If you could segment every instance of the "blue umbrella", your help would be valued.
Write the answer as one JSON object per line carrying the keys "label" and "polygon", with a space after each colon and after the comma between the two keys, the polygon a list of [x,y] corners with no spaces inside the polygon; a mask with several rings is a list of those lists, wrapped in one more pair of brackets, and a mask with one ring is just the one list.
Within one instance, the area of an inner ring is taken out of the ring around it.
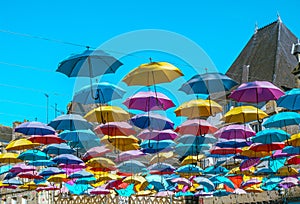
{"label": "blue umbrella", "polygon": [[56,164],[57,163],[52,162],[54,161],[48,160],[36,160],[34,161],[30,161],[29,160],[28,165],[37,166],[52,166]]}
{"label": "blue umbrella", "polygon": [[285,95],[281,96],[277,101],[277,106],[287,108],[287,109],[295,111],[300,110],[300,90],[299,88],[295,88],[291,90],[290,90],[285,93]]}
{"label": "blue umbrella", "polygon": [[259,131],[256,135],[251,138],[252,142],[256,143],[271,144],[274,142],[281,142],[290,138],[290,134],[289,134],[283,130],[277,129],[264,129],[266,130]]}
{"label": "blue umbrella", "polygon": [[72,55],[66,59],[61,62],[60,63],[56,71],[59,72],[63,73],[69,77],[88,77],[93,78],[100,75],[106,74],[113,73],[123,64],[115,58],[101,50],[89,50],[89,49],[84,51],[84,52],[80,54]]}
{"label": "blue umbrella", "polygon": [[284,166],[285,163],[287,158],[278,158],[267,157],[260,159],[263,161],[260,164],[256,165],[256,169],[255,174],[273,173],[277,172],[278,170],[279,169]]}
{"label": "blue umbrella", "polygon": [[174,123],[169,119],[161,115],[155,113],[149,112],[148,113],[140,114],[138,114],[131,118],[131,122],[136,126],[142,129],[146,129],[147,128],[156,130],[173,129],[174,127]]}
{"label": "blue umbrella", "polygon": [[216,175],[217,176],[214,176],[208,179],[213,183],[214,183],[215,187],[216,187],[220,184],[224,184],[233,189],[235,189],[235,187],[232,181],[228,178],[224,176],[220,176]]}
{"label": "blue umbrella", "polygon": [[73,155],[69,154],[62,154],[58,156],[56,156],[56,157],[52,159],[52,161],[59,164],[63,163],[64,164],[77,164],[84,163],[81,159]]}
{"label": "blue umbrella", "polygon": [[201,167],[190,164],[186,165],[185,165],[178,168],[175,172],[180,174],[181,173],[185,173],[190,174],[188,173],[192,174],[196,173],[197,174],[203,172],[203,169]]}
{"label": "blue umbrella", "polygon": [[46,125],[46,124],[39,122],[26,122],[21,124],[15,128],[15,132],[24,133],[22,134],[29,135],[48,135],[55,134],[55,130],[51,127]]}
{"label": "blue umbrella", "polygon": [[83,170],[76,172],[70,175],[69,178],[73,179],[76,178],[83,178],[92,177],[95,176],[91,173],[86,171],[86,170]]}
{"label": "blue umbrella", "polygon": [[70,154],[75,152],[75,150],[71,149],[71,147],[65,143],[60,143],[62,144],[54,144],[48,145],[45,149],[44,147],[43,152],[47,153],[48,154],[53,154],[57,155],[62,154]]}
{"label": "blue umbrella", "polygon": [[133,183],[129,185],[124,189],[114,189],[119,196],[128,197],[129,197],[134,194],[135,194],[134,187],[135,183],[134,185]]}
{"label": "blue umbrella", "polygon": [[67,183],[65,185],[70,192],[71,194],[80,195],[84,194],[85,191],[89,189],[93,189],[92,188],[89,184],[75,184],[71,185]]}
{"label": "blue umbrella", "polygon": [[169,185],[165,178],[163,176],[159,175],[149,175],[145,177],[145,178],[149,184],[153,185],[154,189],[157,191],[163,190],[167,190],[167,189]]}
{"label": "blue umbrella", "polygon": [[96,178],[92,176],[93,177],[87,177],[79,178],[74,182],[77,184],[85,184],[92,183],[96,182],[97,179]]}
{"label": "blue umbrella", "polygon": [[4,177],[3,179],[6,180],[11,179],[17,176],[19,172],[16,173],[8,172]]}
{"label": "blue umbrella", "polygon": [[45,169],[44,169],[39,172],[39,175],[43,176],[46,177],[44,176],[49,176],[57,174],[62,174],[66,173],[66,171],[58,168],[56,167],[49,167]]}
{"label": "blue umbrella", "polygon": [[176,145],[175,149],[175,153],[181,156],[194,155],[198,155],[199,153],[203,153],[203,151],[208,150],[212,147],[208,144],[198,144],[200,145],[192,144],[186,144],[180,143]]}
{"label": "blue umbrella", "polygon": [[58,135],[61,139],[69,141],[76,143],[79,143],[81,141],[88,141],[92,142],[98,138],[94,132],[90,130],[72,130],[74,131],[65,130]]}
{"label": "blue umbrella", "polygon": [[215,188],[214,184],[207,178],[203,177],[198,177],[194,178],[194,181],[199,184],[204,186],[206,188],[207,192],[213,191]]}
{"label": "blue umbrella", "polygon": [[249,146],[253,143],[248,141],[243,140],[239,140],[237,139],[235,140],[225,141],[216,143],[215,146],[226,148],[239,148],[247,146]]}
{"label": "blue umbrella", "polygon": [[156,163],[148,167],[148,169],[151,173],[153,171],[156,172],[174,172],[176,168],[171,165],[172,164],[162,163]]}
{"label": "blue umbrella", "polygon": [[225,174],[229,172],[229,170],[224,167],[220,166],[214,167],[216,166],[210,166],[206,168],[203,173],[206,174]]}
{"label": "blue umbrella", "polygon": [[145,165],[142,163],[138,161],[134,160],[129,160],[131,161],[127,161],[123,162],[118,165],[117,166],[117,167],[120,172],[127,173],[137,173],[146,172],[148,171]]}
{"label": "blue umbrella", "polygon": [[2,182],[3,184],[16,185],[23,185],[23,182],[14,178],[10,179],[4,180]]}
{"label": "blue umbrella", "polygon": [[29,149],[31,150],[27,150],[21,153],[17,158],[23,160],[23,161],[28,160],[32,161],[33,160],[45,160],[50,159],[50,156],[43,152],[39,150],[35,150]]}
{"label": "blue umbrella", "polygon": [[282,153],[286,153],[292,155],[296,155],[300,154],[300,147],[287,146],[282,149]]}
{"label": "blue umbrella", "polygon": [[273,115],[266,120],[263,124],[263,126],[267,128],[276,127],[285,127],[291,125],[296,125],[300,124],[300,114],[295,112],[280,112],[280,113]]}
{"label": "blue umbrella", "polygon": [[57,117],[49,123],[49,127],[50,126],[57,130],[71,130],[71,131],[75,130],[92,129],[93,127],[93,125],[86,120],[80,115],[76,114],[69,114],[65,115],[62,115]]}
{"label": "blue umbrella", "polygon": [[227,76],[223,74],[219,73],[207,73],[203,74],[197,75],[194,76],[185,83],[183,84],[179,90],[184,92],[187,94],[208,94],[220,92],[228,91],[233,87],[237,85],[237,82],[236,82]]}
{"label": "blue umbrella", "polygon": [[223,189],[218,189],[220,190],[217,190],[213,192],[213,196],[226,196],[232,193],[230,192],[229,192]]}
{"label": "blue umbrella", "polygon": [[0,169],[0,175],[4,174],[5,173],[9,172],[9,170],[13,167],[10,165],[3,165],[5,166],[1,166]]}
{"label": "blue umbrella", "polygon": [[[100,83],[96,83],[91,86],[93,87],[87,86],[86,86],[82,88],[77,92],[75,94],[73,98],[73,102],[75,102],[83,104],[93,104],[98,103],[103,104],[115,99],[119,99],[122,98],[126,91],[117,86],[113,84],[106,82],[102,82]],[[97,95],[97,93],[99,97],[95,97],[96,99],[92,97]]]}
{"label": "blue umbrella", "polygon": [[162,140],[158,141],[154,140],[144,140],[140,145],[141,148],[144,153],[156,153],[162,151],[170,151],[172,147],[173,147],[177,144],[174,141],[170,140]]}
{"label": "blue umbrella", "polygon": [[275,190],[275,189],[277,186],[282,180],[280,177],[272,177],[270,178],[264,178],[261,185],[260,186],[261,189],[266,191]]}
{"label": "blue umbrella", "polygon": [[188,196],[193,196],[195,195],[191,192],[188,191],[184,192],[180,191],[175,193],[175,197]]}
{"label": "blue umbrella", "polygon": [[176,140],[178,143],[189,144],[193,144],[197,145],[205,143],[206,144],[212,144],[216,142],[217,140],[213,135],[209,134],[208,134],[204,136],[187,135],[184,135],[180,137]]}

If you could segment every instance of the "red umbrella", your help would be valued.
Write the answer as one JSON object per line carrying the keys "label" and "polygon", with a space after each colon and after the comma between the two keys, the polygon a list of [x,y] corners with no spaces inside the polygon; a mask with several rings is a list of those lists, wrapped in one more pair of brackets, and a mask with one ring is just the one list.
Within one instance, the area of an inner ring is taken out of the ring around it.
{"label": "red umbrella", "polygon": [[56,135],[33,135],[27,139],[34,143],[48,144],[57,144],[64,143],[67,141],[63,140]]}
{"label": "red umbrella", "polygon": [[227,154],[237,154],[242,152],[242,149],[238,148],[225,148],[215,147],[211,149],[210,152],[212,154],[226,155]]}
{"label": "red umbrella", "polygon": [[250,150],[257,152],[267,152],[275,150],[283,149],[285,147],[285,143],[283,142],[274,142],[271,144],[267,144],[255,143],[250,146],[249,149]]}
{"label": "red umbrella", "polygon": [[107,153],[113,151],[109,149],[104,145],[105,146],[100,146],[94,147],[90,149],[84,154],[82,159],[85,161],[86,161],[92,158],[99,157],[100,157],[106,154]]}
{"label": "red umbrella", "polygon": [[287,161],[288,164],[291,165],[293,164],[296,165],[300,164],[300,156],[298,155],[290,157]]}
{"label": "red umbrella", "polygon": [[43,179],[43,176],[38,175],[38,172],[34,171],[32,172],[27,172],[19,173],[18,176],[20,178],[37,179]]}
{"label": "red umbrella", "polygon": [[48,186],[46,187],[39,187],[35,190],[38,192],[43,191],[49,191],[60,190],[60,188],[55,186]]}
{"label": "red umbrella", "polygon": [[192,119],[186,121],[176,128],[175,132],[176,132],[182,135],[187,134],[197,135],[198,136],[216,132],[217,130],[218,129],[205,120],[199,119]]}
{"label": "red umbrella", "polygon": [[136,132],[133,128],[133,126],[126,122],[107,122],[109,123],[101,124],[94,129],[94,131],[98,134],[114,136],[117,135],[132,135],[136,134]]}

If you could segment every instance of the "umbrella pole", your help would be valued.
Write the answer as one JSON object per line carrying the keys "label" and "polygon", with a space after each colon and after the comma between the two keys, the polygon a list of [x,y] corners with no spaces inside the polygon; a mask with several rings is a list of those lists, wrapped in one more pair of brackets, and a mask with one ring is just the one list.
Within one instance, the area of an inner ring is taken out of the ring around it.
{"label": "umbrella pole", "polygon": [[94,92],[92,86],[92,74],[93,76],[92,71],[92,66],[90,57],[88,57],[88,62],[89,70],[90,80],[91,94],[92,98],[95,100],[99,99],[100,95],[99,97],[99,91],[100,90],[96,89],[97,94],[98,95],[94,96]]}

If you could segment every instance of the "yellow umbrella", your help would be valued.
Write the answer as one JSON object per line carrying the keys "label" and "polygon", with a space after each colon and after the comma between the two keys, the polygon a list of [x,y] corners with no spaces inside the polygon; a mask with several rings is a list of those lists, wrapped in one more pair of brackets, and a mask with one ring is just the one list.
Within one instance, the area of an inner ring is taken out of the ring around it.
{"label": "yellow umbrella", "polygon": [[146,179],[142,176],[136,175],[132,175],[134,176],[129,176],[123,179],[123,182],[127,183],[131,183],[138,184],[146,182]]}
{"label": "yellow umbrella", "polygon": [[152,194],[155,194],[157,192],[154,190],[143,190],[138,192],[134,195],[137,196],[148,196]]}
{"label": "yellow umbrella", "polygon": [[10,142],[6,147],[5,149],[9,151],[12,150],[18,150],[31,149],[35,147],[40,146],[40,144],[38,143],[33,143],[29,140],[23,138],[21,139],[15,140]]}
{"label": "yellow umbrella", "polygon": [[249,176],[253,174],[255,172],[256,168],[254,167],[252,167],[248,170],[241,171],[240,168],[241,167],[236,167],[232,169],[227,173],[229,174],[244,175]]}
{"label": "yellow umbrella", "polygon": [[97,175],[96,173],[95,177],[96,177],[98,182],[112,180],[118,180],[122,179],[122,177],[118,175],[105,172],[101,173],[103,174],[99,174]]}
{"label": "yellow umbrella", "polygon": [[224,121],[227,123],[244,123],[256,120],[258,119],[261,120],[264,118],[268,116],[268,114],[267,114],[261,110],[256,108],[257,107],[249,106],[239,106],[241,107],[236,107],[227,112],[222,119]]}
{"label": "yellow umbrella", "polygon": [[300,133],[298,133],[293,135],[292,135],[290,139],[286,140],[285,143],[287,146],[293,146],[297,147],[295,146],[300,146]]}
{"label": "yellow umbrella", "polygon": [[69,180],[67,175],[65,174],[58,174],[50,176],[47,180],[49,182],[60,183],[65,182]]}
{"label": "yellow umbrella", "polygon": [[277,175],[280,176],[291,176],[296,175],[298,174],[298,170],[295,169],[295,168],[287,166],[285,166],[281,167],[277,172]]}
{"label": "yellow umbrella", "polygon": [[20,154],[12,153],[2,153],[4,154],[0,154],[0,162],[3,163],[16,163],[21,162],[23,161],[17,158],[19,155]]}
{"label": "yellow umbrella", "polygon": [[132,135],[128,136],[110,136],[106,135],[101,139],[101,143],[102,142],[106,144],[112,143],[110,144],[115,145],[126,145],[134,143],[138,143],[140,141],[137,138]]}
{"label": "yellow umbrella", "polygon": [[260,193],[264,191],[260,188],[260,184],[255,184],[257,185],[254,185],[244,188],[245,191],[249,193],[251,192],[256,193]]}
{"label": "yellow umbrella", "polygon": [[115,163],[111,160],[107,158],[99,157],[95,157],[97,158],[93,158],[87,161],[86,164],[87,166],[95,168],[100,168],[107,169],[105,168],[109,169],[115,167]]}
{"label": "yellow umbrella", "polygon": [[40,183],[42,184],[37,184],[32,181],[27,183],[26,183],[18,187],[21,189],[32,190],[38,189],[36,188],[40,187],[46,187],[47,185],[48,184]]}
{"label": "yellow umbrella", "polygon": [[104,181],[100,181],[95,183],[89,184],[94,187],[95,187],[95,188],[103,185],[106,184],[107,181],[103,180]]}
{"label": "yellow umbrella", "polygon": [[115,106],[100,106],[88,112],[84,117],[87,120],[91,122],[105,123],[108,122],[118,122],[125,121],[130,119],[130,114],[126,111],[119,107]]}
{"label": "yellow umbrella", "polygon": [[252,150],[248,149],[251,147],[248,146],[243,148],[242,147],[242,152],[240,154],[243,156],[250,157],[248,158],[260,157],[260,158],[272,155],[272,152],[271,151],[269,152],[262,151],[256,152]]}
{"label": "yellow umbrella", "polygon": [[214,115],[217,113],[222,112],[222,108],[219,104],[214,101],[210,100],[196,99],[184,103],[179,106],[174,112],[175,112],[176,116],[185,116],[189,118],[206,117],[213,115]]}
{"label": "yellow umbrella", "polygon": [[157,162],[162,162],[168,159],[170,159],[174,157],[174,153],[170,151],[171,152],[163,152],[159,153],[152,157],[149,163],[152,164],[159,163]]}
{"label": "yellow umbrella", "polygon": [[205,158],[205,155],[201,154],[197,156],[194,156],[190,155],[185,158],[181,163],[181,166],[187,165],[188,164],[197,163],[198,160]]}
{"label": "yellow umbrella", "polygon": [[123,80],[127,85],[131,86],[136,85],[149,86],[162,83],[169,82],[170,82],[177,78],[181,76],[183,76],[183,74],[178,68],[171,64],[166,62],[150,62],[152,63],[143,64],[129,72],[123,79]]}

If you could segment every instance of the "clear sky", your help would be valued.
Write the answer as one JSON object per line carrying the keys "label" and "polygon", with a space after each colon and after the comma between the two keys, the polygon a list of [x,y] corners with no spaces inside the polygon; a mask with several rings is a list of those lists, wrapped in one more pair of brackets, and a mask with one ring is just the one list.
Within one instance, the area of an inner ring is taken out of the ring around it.
{"label": "clear sky", "polygon": [[[299,0],[283,1],[276,0],[230,1],[201,1],[197,0],[185,1],[172,0],[132,1],[108,1],[96,0],[84,1],[23,1],[2,1],[0,12],[0,44],[1,48],[0,63],[0,124],[11,126],[13,121],[36,120],[46,123],[46,98],[45,93],[49,95],[49,121],[53,119],[55,115],[54,107],[56,103],[59,110],[66,111],[66,105],[72,99],[74,80],[69,78],[62,74],[55,71],[59,62],[71,54],[83,52],[86,48],[53,41],[39,39],[40,37],[89,46],[97,47],[114,37],[133,31],[147,29],[161,29],[177,33],[195,42],[205,51],[219,71],[224,73],[228,68],[253,34],[256,22],[260,28],[276,20],[278,12],[283,22],[296,36],[300,36],[300,4]],[[123,72],[129,71],[141,63],[147,63],[148,56],[144,56],[140,53],[135,53],[138,60],[128,60]],[[115,47],[111,55],[123,49]],[[198,65],[202,69],[206,66],[204,62]],[[162,56],[156,58],[162,60]]]}

